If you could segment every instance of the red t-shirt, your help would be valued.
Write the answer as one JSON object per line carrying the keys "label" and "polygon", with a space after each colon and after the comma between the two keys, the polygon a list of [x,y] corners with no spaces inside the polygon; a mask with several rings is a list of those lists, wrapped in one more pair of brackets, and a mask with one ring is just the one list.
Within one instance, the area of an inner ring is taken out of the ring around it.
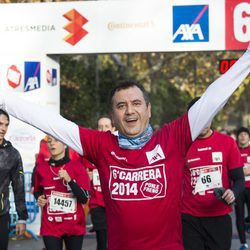
{"label": "red t-shirt", "polygon": [[35,181],[34,192],[42,191],[48,201],[42,210],[41,233],[42,236],[51,236],[60,237],[64,235],[67,236],[82,235],[86,233],[85,224],[85,216],[82,204],[76,200],[69,186],[58,177],[58,172],[62,167],[67,171],[70,176],[79,186],[85,190],[89,190],[89,178],[87,173],[80,161],[70,161],[63,166],[53,167],[48,164],[48,162],[39,162],[39,163],[35,172]]}
{"label": "red t-shirt", "polygon": [[90,209],[98,207],[105,207],[103,196],[100,183],[99,174],[98,170],[97,170],[96,166],[83,157],[82,158],[82,162],[85,168],[85,169],[89,169],[89,171],[92,171],[92,175],[93,177],[91,182],[90,183],[90,194],[89,205]]}
{"label": "red t-shirt", "polygon": [[79,128],[81,142],[85,156],[98,167],[106,209],[108,244],[110,250],[146,249],[155,250],[163,249],[176,250],[183,250],[181,230],[180,205],[184,161],[186,152],[192,141],[190,131],[187,113],[179,119],[165,125],[155,133],[145,146],[136,150],[123,149],[119,147],[117,137],[109,132],[102,132],[83,128]]}
{"label": "red t-shirt", "polygon": [[[244,165],[248,165],[249,168],[250,166],[250,146],[249,146],[245,148],[239,148],[241,154],[241,158]],[[248,188],[250,188],[250,176],[245,176],[245,186]]]}
{"label": "red t-shirt", "polygon": [[91,181],[90,196],[89,205],[90,209],[98,207],[105,207],[102,191],[100,182],[99,173],[96,167],[92,170],[93,174],[93,180]]}
{"label": "red t-shirt", "polygon": [[213,192],[215,187],[223,187],[226,189],[230,188],[229,170],[242,167],[239,150],[234,140],[229,136],[213,131],[213,133],[209,138],[203,139],[196,139],[193,143],[188,152],[186,158],[186,165],[184,171],[184,176],[183,201],[182,212],[193,216],[202,217],[221,216],[230,213],[233,209],[222,201],[217,200]]}

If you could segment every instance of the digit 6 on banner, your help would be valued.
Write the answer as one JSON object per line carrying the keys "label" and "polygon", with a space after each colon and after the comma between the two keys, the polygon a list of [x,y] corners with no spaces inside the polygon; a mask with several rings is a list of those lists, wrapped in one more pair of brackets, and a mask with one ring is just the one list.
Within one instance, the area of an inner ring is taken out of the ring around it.
{"label": "digit 6 on banner", "polygon": [[250,3],[245,3],[242,3],[236,6],[234,12],[234,31],[235,37],[238,41],[243,42],[248,42],[250,39]]}
{"label": "digit 6 on banner", "polygon": [[245,0],[232,0],[230,1],[226,1],[226,49],[228,50],[232,50],[239,49],[237,50],[246,49],[250,40],[250,5],[249,1]]}

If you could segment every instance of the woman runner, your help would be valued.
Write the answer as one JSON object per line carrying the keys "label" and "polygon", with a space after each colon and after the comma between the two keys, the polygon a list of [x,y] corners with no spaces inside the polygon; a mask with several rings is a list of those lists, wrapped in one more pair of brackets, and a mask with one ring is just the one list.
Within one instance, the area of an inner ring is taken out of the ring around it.
{"label": "woman runner", "polygon": [[34,177],[34,193],[38,204],[42,210],[41,231],[46,249],[47,250],[62,250],[64,241],[67,250],[81,250],[82,248],[83,238],[86,231],[85,226],[85,218],[83,206],[88,200],[89,180],[88,175],[84,167],[80,161],[71,161],[66,152],[66,146],[59,141],[50,136],[48,138],[47,144],[51,157],[49,161],[38,164]]}

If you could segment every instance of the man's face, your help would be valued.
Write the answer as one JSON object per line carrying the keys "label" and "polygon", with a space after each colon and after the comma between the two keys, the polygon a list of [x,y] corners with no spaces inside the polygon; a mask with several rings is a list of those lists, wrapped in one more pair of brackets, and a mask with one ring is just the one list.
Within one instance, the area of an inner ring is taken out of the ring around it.
{"label": "man's face", "polygon": [[238,137],[238,142],[241,147],[244,147],[249,145],[249,136],[247,132],[241,132]]}
{"label": "man's face", "polygon": [[104,132],[108,131],[112,131],[112,132],[114,131],[114,127],[112,126],[111,119],[103,117],[104,118],[100,118],[98,121],[98,131],[104,131]]}
{"label": "man's face", "polygon": [[1,114],[0,117],[0,144],[2,144],[4,137],[7,132],[9,124],[9,120],[8,119],[5,115]]}
{"label": "man's face", "polygon": [[149,104],[147,106],[141,90],[138,87],[134,86],[129,88],[121,90],[115,93],[112,99],[112,116],[113,122],[115,126],[120,132],[126,136],[131,137],[136,137],[143,133],[147,127],[151,116],[151,105]]}

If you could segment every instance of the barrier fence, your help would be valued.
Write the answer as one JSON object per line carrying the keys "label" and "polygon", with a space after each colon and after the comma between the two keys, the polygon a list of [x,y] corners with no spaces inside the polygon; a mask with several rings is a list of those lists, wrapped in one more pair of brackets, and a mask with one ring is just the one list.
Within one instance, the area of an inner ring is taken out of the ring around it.
{"label": "barrier fence", "polygon": [[[32,192],[32,187],[31,182],[32,172],[26,172],[24,173],[25,181],[25,194],[27,211],[29,216],[28,220],[26,222],[27,226],[32,223],[36,220],[36,217],[39,212],[39,208],[37,204],[34,196]],[[18,219],[18,216],[16,210],[14,198],[14,194],[11,185],[10,188],[10,197],[9,195],[10,203],[10,228],[12,228],[9,234],[9,238],[10,237],[16,233],[15,226]],[[26,230],[34,239],[38,240],[38,238],[36,234],[31,230],[26,227]]]}

